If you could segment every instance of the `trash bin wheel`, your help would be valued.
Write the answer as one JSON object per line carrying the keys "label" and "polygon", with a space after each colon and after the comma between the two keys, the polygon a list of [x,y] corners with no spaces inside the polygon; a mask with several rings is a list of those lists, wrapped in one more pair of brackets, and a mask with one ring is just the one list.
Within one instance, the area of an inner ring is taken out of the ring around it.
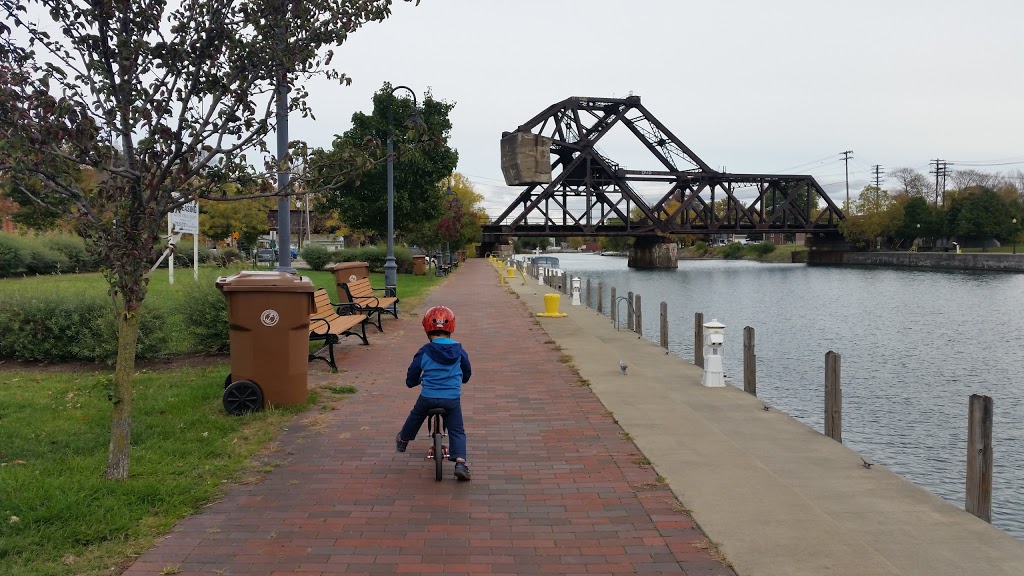
{"label": "trash bin wheel", "polygon": [[253,382],[248,380],[241,380],[231,383],[225,390],[223,396],[223,405],[226,411],[232,415],[239,416],[260,410],[263,403],[263,393],[259,386]]}

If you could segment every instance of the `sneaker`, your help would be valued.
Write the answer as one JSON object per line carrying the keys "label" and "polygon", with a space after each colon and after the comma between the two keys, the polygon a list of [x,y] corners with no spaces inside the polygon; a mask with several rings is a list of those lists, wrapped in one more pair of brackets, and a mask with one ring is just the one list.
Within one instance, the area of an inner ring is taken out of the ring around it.
{"label": "sneaker", "polygon": [[455,470],[454,472],[457,479],[461,481],[469,481],[471,477],[470,471],[467,464],[464,462],[457,462],[455,466]]}
{"label": "sneaker", "polygon": [[405,441],[400,438],[400,433],[396,435],[396,448],[397,452],[404,453],[408,445],[408,441]]}

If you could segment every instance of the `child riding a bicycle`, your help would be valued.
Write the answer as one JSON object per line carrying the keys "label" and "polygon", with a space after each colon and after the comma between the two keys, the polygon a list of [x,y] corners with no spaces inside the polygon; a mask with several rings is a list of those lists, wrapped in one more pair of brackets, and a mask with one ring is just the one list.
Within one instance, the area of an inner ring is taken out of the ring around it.
{"label": "child riding a bicycle", "polygon": [[415,439],[430,409],[442,408],[447,411],[446,423],[450,440],[450,458],[456,462],[455,475],[459,480],[468,481],[471,477],[466,457],[466,438],[461,407],[461,385],[469,381],[471,374],[471,367],[468,355],[460,343],[450,338],[455,329],[455,314],[446,306],[435,306],[427,311],[422,318],[422,325],[430,341],[417,351],[408,369],[406,383],[409,389],[421,385],[421,392],[404,425],[396,437],[396,448],[398,452],[405,452],[409,442]]}

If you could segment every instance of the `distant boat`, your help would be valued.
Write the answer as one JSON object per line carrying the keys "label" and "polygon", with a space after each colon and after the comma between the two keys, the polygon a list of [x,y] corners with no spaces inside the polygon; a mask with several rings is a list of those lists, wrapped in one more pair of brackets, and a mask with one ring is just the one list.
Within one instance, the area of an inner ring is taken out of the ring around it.
{"label": "distant boat", "polygon": [[558,258],[551,256],[536,256],[527,260],[527,264],[530,268],[531,273],[539,276],[542,269],[547,271],[547,275],[556,275],[561,276],[564,272],[560,269]]}
{"label": "distant boat", "polygon": [[606,251],[599,254],[602,256],[626,256],[626,253],[622,252],[610,251]]}

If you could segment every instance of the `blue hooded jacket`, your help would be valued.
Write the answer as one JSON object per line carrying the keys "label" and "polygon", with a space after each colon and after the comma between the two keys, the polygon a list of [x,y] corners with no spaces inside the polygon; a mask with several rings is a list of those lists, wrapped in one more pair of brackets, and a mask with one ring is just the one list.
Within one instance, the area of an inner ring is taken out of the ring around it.
{"label": "blue hooded jacket", "polygon": [[460,343],[449,338],[437,338],[421,347],[415,355],[407,371],[406,385],[410,388],[422,384],[421,396],[432,398],[456,399],[461,397],[461,384],[468,382],[471,376],[471,367],[468,355],[463,349]]}

